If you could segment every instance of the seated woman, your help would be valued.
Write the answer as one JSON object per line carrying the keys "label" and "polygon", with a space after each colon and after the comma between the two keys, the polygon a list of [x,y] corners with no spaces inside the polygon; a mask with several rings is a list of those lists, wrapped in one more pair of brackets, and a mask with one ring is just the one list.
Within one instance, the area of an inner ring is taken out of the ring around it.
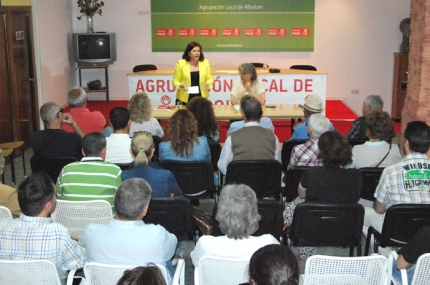
{"label": "seated woman", "polygon": [[219,127],[217,121],[216,121],[214,112],[212,107],[212,103],[206,99],[202,97],[196,97],[189,101],[187,105],[187,109],[193,114],[198,123],[198,136],[205,136],[214,140],[214,141],[218,141],[219,137]]}
{"label": "seated woman", "polygon": [[239,71],[240,79],[236,80],[233,84],[233,86],[231,90],[230,101],[232,105],[239,104],[241,99],[244,95],[250,95],[259,101],[263,106],[266,100],[265,95],[265,90],[262,80],[257,79],[257,75],[255,67],[250,63],[245,63],[239,66]]}
{"label": "seated woman", "polygon": [[277,285],[281,284],[290,285],[295,285],[299,284],[299,272],[297,260],[293,252],[288,247],[281,245],[266,245],[255,252],[250,259],[249,270],[249,274],[250,284],[255,285]]}
{"label": "seated woman", "polygon": [[219,222],[219,226],[222,232],[227,235],[217,237],[205,235],[200,238],[190,255],[197,274],[200,257],[208,255],[220,257],[243,258],[250,258],[257,249],[269,244],[280,244],[272,235],[268,234],[255,237],[251,235],[258,229],[260,217],[258,213],[258,208],[256,194],[249,186],[242,184],[236,185],[225,185],[220,194],[217,213],[215,219]]}
{"label": "seated woman", "polygon": [[132,137],[130,152],[135,159],[134,162],[134,167],[129,170],[125,170],[121,174],[122,181],[132,178],[143,178],[149,183],[152,189],[152,198],[164,197],[183,196],[183,194],[180,189],[174,176],[169,170],[162,169],[154,163],[150,162],[155,150],[153,140],[151,133],[139,131]]}
{"label": "seated woman", "polygon": [[178,110],[171,118],[168,129],[169,140],[159,144],[159,161],[168,160],[195,161],[211,161],[211,156],[207,138],[204,136],[199,136],[198,133],[197,122],[191,112],[187,110]]}
{"label": "seated woman", "polygon": [[164,137],[164,132],[157,119],[152,117],[152,112],[151,101],[146,93],[137,93],[132,96],[129,102],[128,107],[130,114],[131,124],[129,132],[129,136],[132,137],[135,132],[140,131],[144,131],[151,132],[152,136]]}
{"label": "seated woman", "polygon": [[[356,169],[345,169],[344,167],[352,162],[351,155],[351,147],[345,137],[339,131],[336,130],[323,133],[318,140],[318,144],[319,152],[317,157],[322,160],[323,166],[319,166],[311,167],[304,172],[298,187],[298,191],[299,197],[288,205],[284,213],[284,222],[288,227],[293,221],[294,210],[297,204],[303,202],[316,202],[336,204],[342,204],[355,203],[359,202],[362,185],[362,177],[360,172]],[[302,259],[305,260],[316,252],[315,248],[307,247],[299,247],[299,254]]]}
{"label": "seated woman", "polygon": [[159,285],[166,285],[166,282],[164,278],[160,269],[153,263],[150,263],[145,266],[138,266],[133,269],[124,271],[123,276],[118,280],[117,285],[138,285],[142,284]]}
{"label": "seated woman", "polygon": [[374,111],[366,116],[366,136],[370,139],[365,144],[354,146],[352,150],[352,158],[353,160],[352,167],[356,168],[371,167],[385,167],[396,163],[402,159],[398,146],[395,144],[391,144],[391,135],[393,132],[393,123],[388,113],[383,111]]}

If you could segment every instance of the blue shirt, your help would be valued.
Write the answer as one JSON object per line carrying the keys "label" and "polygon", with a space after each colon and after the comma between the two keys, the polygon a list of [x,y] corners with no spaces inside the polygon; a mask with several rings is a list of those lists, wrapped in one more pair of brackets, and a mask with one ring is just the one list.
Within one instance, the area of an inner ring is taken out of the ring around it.
{"label": "blue shirt", "polygon": [[163,142],[159,144],[159,161],[168,160],[193,161],[211,161],[211,155],[209,146],[207,140],[207,136],[202,136],[198,138],[199,143],[194,142],[193,148],[193,152],[192,156],[186,156],[182,157],[176,155],[170,147],[171,141]]}
{"label": "blue shirt", "polygon": [[146,180],[150,185],[152,189],[152,198],[157,198],[170,197],[170,193],[174,194],[174,196],[183,196],[182,192],[178,185],[176,180],[172,173],[168,170],[162,169],[154,163],[150,162],[147,166],[141,165],[136,166],[129,170],[123,171],[121,174],[122,181],[132,178],[142,178]]}
{"label": "blue shirt", "polygon": [[[227,133],[227,137],[231,135],[230,134],[240,129],[245,126],[245,121],[243,120],[234,122],[231,124]],[[262,117],[259,122],[260,126],[266,129],[270,130],[274,132],[274,127],[271,119],[267,117]]]}
{"label": "blue shirt", "polygon": [[[305,123],[300,124],[295,126],[294,129],[294,131],[290,139],[310,139],[309,135],[307,133],[307,124],[309,120],[309,118],[305,118]],[[330,121],[329,131],[333,131],[334,129],[333,125]]]}

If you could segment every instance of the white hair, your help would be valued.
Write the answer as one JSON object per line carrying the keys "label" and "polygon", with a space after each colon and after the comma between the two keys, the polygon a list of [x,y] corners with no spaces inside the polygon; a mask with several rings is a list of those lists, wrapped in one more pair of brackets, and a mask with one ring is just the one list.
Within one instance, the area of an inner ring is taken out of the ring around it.
{"label": "white hair", "polygon": [[382,97],[381,99],[380,95],[370,95],[368,96],[367,96],[364,102],[364,104],[370,106],[373,111],[382,111],[384,103]]}
{"label": "white hair", "polygon": [[68,103],[73,107],[79,107],[83,106],[84,101],[86,98],[86,94],[85,90],[81,87],[77,86],[74,86],[68,93]]}
{"label": "white hair", "polygon": [[319,113],[317,114],[312,114],[309,118],[308,124],[308,128],[310,128],[312,133],[312,138],[318,138],[325,132],[329,131],[330,123],[330,121],[323,115]]}
{"label": "white hair", "polygon": [[40,111],[40,116],[42,120],[44,123],[49,125],[50,124],[57,118],[57,115],[61,108],[55,103],[53,102],[47,102],[41,106]]}

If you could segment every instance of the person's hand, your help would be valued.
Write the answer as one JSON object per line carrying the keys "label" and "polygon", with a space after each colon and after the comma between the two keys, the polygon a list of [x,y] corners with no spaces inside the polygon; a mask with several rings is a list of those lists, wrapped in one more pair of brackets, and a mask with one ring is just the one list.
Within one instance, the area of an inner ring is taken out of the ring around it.
{"label": "person's hand", "polygon": [[73,125],[75,122],[73,118],[70,114],[67,113],[63,115],[63,119],[62,122],[69,125]]}
{"label": "person's hand", "polygon": [[208,82],[206,82],[205,85],[205,90],[209,91],[211,88],[211,84]]}
{"label": "person's hand", "polygon": [[184,90],[186,93],[188,90],[188,86],[184,85],[186,84],[181,83],[179,86],[179,88],[185,89]]}
{"label": "person's hand", "polygon": [[246,82],[245,85],[245,89],[246,89],[249,94],[251,90],[251,82]]}
{"label": "person's hand", "polygon": [[79,240],[77,236],[71,236],[71,239],[77,241]]}
{"label": "person's hand", "polygon": [[174,197],[174,193],[169,193],[170,197]]}

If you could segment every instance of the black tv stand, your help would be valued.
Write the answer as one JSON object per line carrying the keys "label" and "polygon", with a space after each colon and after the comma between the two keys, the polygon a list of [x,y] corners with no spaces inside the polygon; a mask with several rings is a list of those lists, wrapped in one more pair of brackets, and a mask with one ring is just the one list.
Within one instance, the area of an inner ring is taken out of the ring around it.
{"label": "black tv stand", "polygon": [[[109,65],[107,64],[105,65],[78,65],[79,75],[79,85],[88,93],[94,93],[105,92],[106,94],[106,101],[109,105],[109,86],[108,73],[108,69]],[[104,88],[91,90],[87,87],[83,87],[82,85],[81,72],[82,69],[105,69],[105,81],[106,85]]]}

